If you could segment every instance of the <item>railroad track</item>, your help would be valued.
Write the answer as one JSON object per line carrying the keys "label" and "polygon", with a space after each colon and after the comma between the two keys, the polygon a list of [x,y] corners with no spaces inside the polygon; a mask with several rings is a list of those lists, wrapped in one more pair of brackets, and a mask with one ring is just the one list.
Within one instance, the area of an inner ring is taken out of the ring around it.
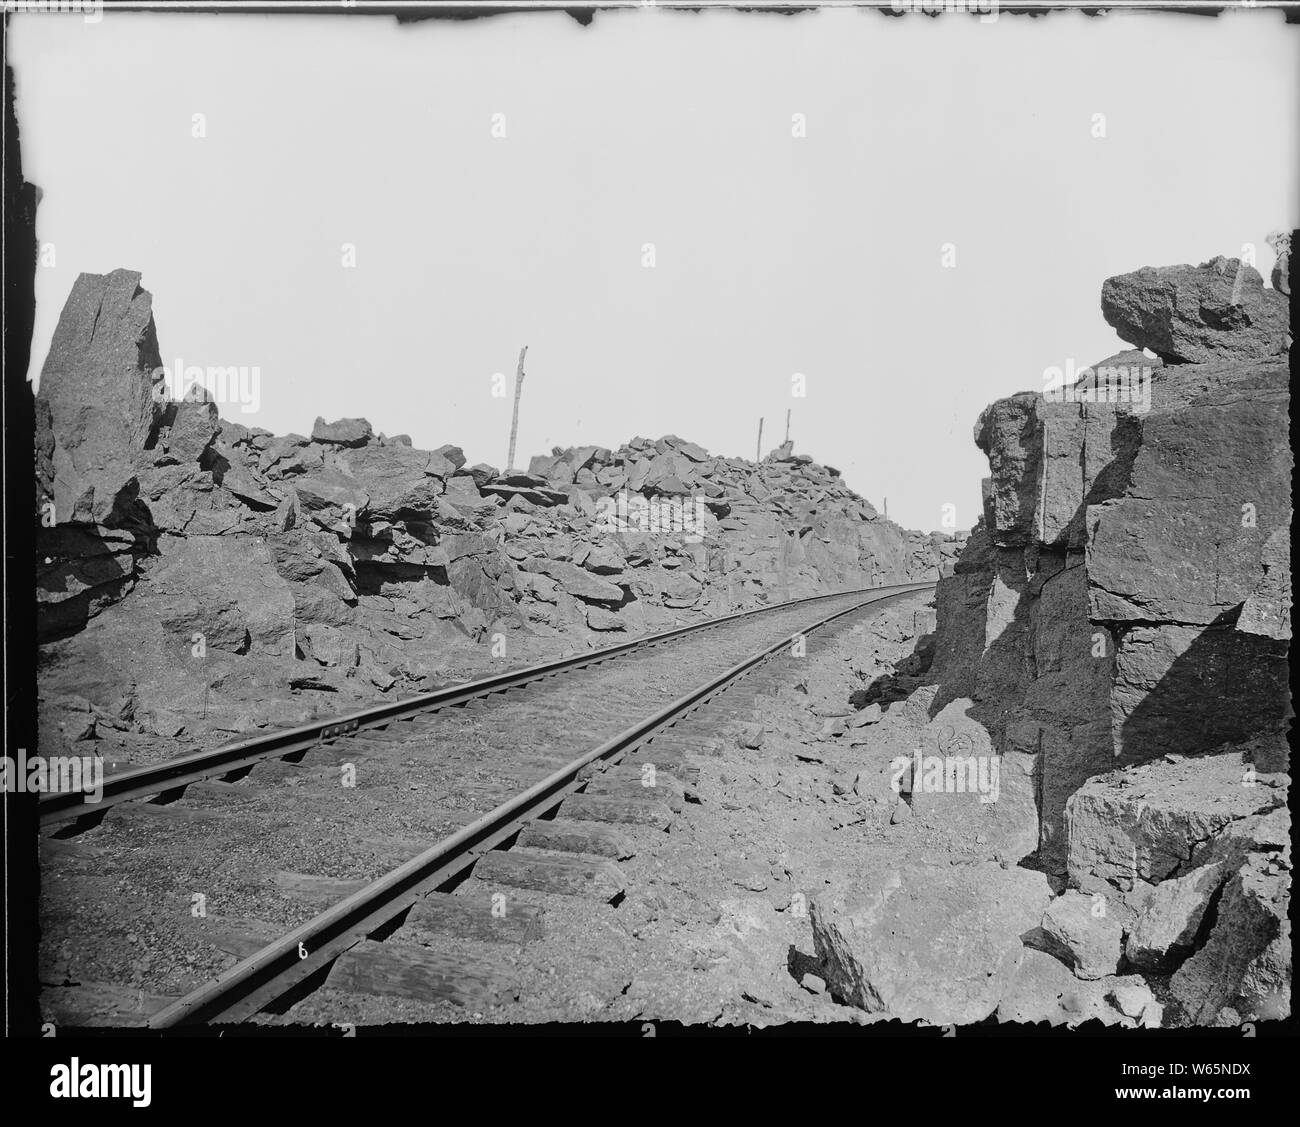
{"label": "railroad track", "polygon": [[635,834],[668,830],[690,796],[692,748],[674,740],[670,729],[804,636],[862,609],[934,587],[925,582],[822,596],[720,618],[109,776],[100,808],[88,816],[79,796],[46,795],[43,802],[42,975],[66,1024],[146,1024],[152,1028],[247,1020],[327,983],[330,990],[376,995],[415,980],[424,995],[469,1005],[482,995],[460,940],[526,939],[539,918],[525,903],[504,910],[505,895],[457,896],[459,884],[618,900],[624,892],[618,862],[631,854]]}

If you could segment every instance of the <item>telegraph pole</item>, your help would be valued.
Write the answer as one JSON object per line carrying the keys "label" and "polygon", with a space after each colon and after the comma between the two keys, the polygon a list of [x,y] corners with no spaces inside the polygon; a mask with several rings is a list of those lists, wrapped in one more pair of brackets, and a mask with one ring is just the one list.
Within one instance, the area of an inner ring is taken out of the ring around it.
{"label": "telegraph pole", "polygon": [[528,346],[524,345],[519,355],[512,418],[506,473],[512,473],[514,469],[514,461],[516,448],[517,428],[521,391],[524,374],[524,361]]}

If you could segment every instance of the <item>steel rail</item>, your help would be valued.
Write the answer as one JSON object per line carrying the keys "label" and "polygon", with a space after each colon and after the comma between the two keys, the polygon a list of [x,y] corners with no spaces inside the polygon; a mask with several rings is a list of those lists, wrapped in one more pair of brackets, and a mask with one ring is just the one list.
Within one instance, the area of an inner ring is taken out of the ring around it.
{"label": "steel rail", "polygon": [[99,820],[108,809],[120,802],[142,799],[243,769],[269,758],[301,754],[328,741],[410,716],[453,706],[559,673],[574,670],[742,619],[827,600],[874,592],[901,592],[934,586],[930,584],[904,584],[819,595],[733,613],[566,657],[456,684],[426,693],[380,704],[201,751],[104,776],[101,798],[90,802],[81,790],[42,793],[38,806],[41,826],[76,820]]}
{"label": "steel rail", "polygon": [[589,780],[583,769],[600,759],[613,763],[799,639],[844,616],[876,604],[933,587],[933,583],[905,585],[906,591],[872,591],[872,596],[814,622],[740,662],[568,764],[295,929],[245,959],[209,983],[180,998],[150,1017],[148,1029],[164,1029],[201,1022],[246,1020],[392,920],[427,893],[466,871],[488,852],[520,831],[525,823],[550,811]]}

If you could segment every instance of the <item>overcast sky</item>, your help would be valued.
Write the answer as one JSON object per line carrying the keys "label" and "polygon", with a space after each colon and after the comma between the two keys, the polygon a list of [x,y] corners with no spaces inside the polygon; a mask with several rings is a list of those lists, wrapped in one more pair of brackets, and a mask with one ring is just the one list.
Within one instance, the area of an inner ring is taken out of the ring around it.
{"label": "overcast sky", "polygon": [[[43,190],[37,233],[55,260],[38,270],[33,376],[40,371],[62,303],[78,273],[137,269],[151,294],[165,364],[260,367],[260,411],[223,406],[223,416],[278,432],[309,433],[315,417],[365,416],[384,433],[409,433],[417,446],[461,445],[471,461],[505,464],[517,350],[529,345],[516,462],[557,445],[602,444],[672,432],[717,452],[752,457],[761,416],[765,451],[780,441],[789,407],[795,448],[842,469],[849,484],[907,527],[937,529],[950,502],[963,529],[976,520],[986,461],[971,442],[972,423],[991,399],[1041,386],[1045,367],[1090,364],[1123,347],[1098,312],[1102,279],[1145,265],[1200,261],[1254,244],[1266,279],[1274,259],[1264,236],[1296,224],[1300,39],[1279,12],[1235,11],[1220,17],[1054,14],[1044,18],[906,17],[843,9],[787,16],[645,11],[599,12],[589,28],[558,12],[400,26],[389,18],[107,14],[97,25],[69,16],[10,16],[25,176]],[[791,396],[795,372],[805,377],[807,397]]]}

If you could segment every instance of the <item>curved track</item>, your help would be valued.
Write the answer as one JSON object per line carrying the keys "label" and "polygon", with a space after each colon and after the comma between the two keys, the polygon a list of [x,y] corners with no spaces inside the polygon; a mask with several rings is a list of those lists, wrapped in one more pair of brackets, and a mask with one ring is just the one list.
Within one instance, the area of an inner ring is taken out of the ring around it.
{"label": "curved track", "polygon": [[[924,583],[821,596],[716,619],[265,736],[106,778],[105,808],[90,816],[58,794],[42,802],[42,821],[59,829],[47,837],[55,935],[94,935],[105,897],[91,894],[78,868],[98,870],[99,881],[134,897],[147,914],[128,938],[148,952],[168,952],[170,961],[122,976],[121,963],[66,939],[60,953],[66,980],[121,983],[119,993],[139,992],[136,1013],[109,1002],[112,1022],[162,1027],[244,1019],[324,980],[375,992],[375,977],[414,975],[453,999],[464,972],[453,944],[430,942],[430,934],[496,932],[507,925],[485,906],[477,915],[446,893],[471,874],[504,886],[619,898],[618,859],[627,848],[619,824],[668,829],[690,788],[689,758],[666,731],[799,638],[855,611],[934,586]],[[374,940],[415,927],[422,945]],[[184,911],[202,897],[204,912]]]}

